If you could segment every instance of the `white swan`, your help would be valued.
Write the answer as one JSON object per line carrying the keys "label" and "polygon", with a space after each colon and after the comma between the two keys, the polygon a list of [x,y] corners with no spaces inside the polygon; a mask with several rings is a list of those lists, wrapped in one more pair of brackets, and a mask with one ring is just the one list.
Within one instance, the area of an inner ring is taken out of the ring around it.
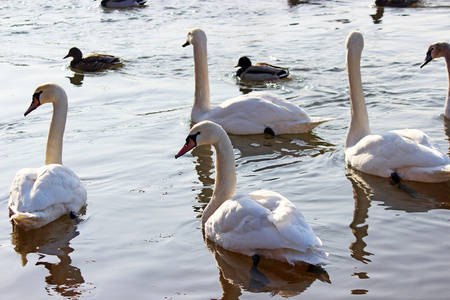
{"label": "white swan", "polygon": [[363,172],[384,177],[398,178],[394,174],[405,180],[428,182],[442,182],[450,180],[450,158],[440,150],[438,145],[434,142],[422,131],[414,129],[396,130],[381,134],[371,134],[361,81],[360,60],[364,44],[363,36],[358,32],[350,32],[347,41],[347,68],[349,83],[351,111],[351,119],[345,143],[345,160],[353,168]]}
{"label": "white swan", "polygon": [[87,193],[85,188],[77,175],[70,169],[62,165],[62,156],[63,136],[65,127],[68,105],[66,93],[59,85],[51,83],[39,86],[35,91],[31,105],[25,113],[25,116],[44,103],[53,103],[53,114],[47,141],[45,165],[37,169],[29,168],[21,169],[17,173],[10,189],[10,196],[8,205],[10,213],[10,220],[19,226],[28,230],[41,227],[55,220],[65,214],[75,214],[86,204]]}
{"label": "white swan", "polygon": [[216,151],[216,177],[214,190],[210,201],[203,213],[201,221],[207,238],[228,250],[251,256],[257,254],[262,256],[287,262],[294,265],[296,261],[302,261],[312,264],[319,265],[328,263],[326,259],[327,253],[322,249],[322,242],[314,233],[298,209],[287,199],[278,193],[266,190],[259,190],[245,195],[241,194],[235,195],[236,187],[236,174],[234,154],[231,142],[223,128],[210,121],[203,121],[193,126],[186,140],[186,144],[175,157],[177,158],[198,145],[207,144],[212,144]]}
{"label": "white swan", "polygon": [[192,45],[194,54],[195,91],[194,102],[191,112],[191,119],[195,123],[205,120],[211,120],[222,126],[226,132],[233,134],[260,134],[265,132],[273,135],[306,132],[311,130],[318,125],[331,119],[323,118],[314,118],[310,117],[301,108],[279,96],[271,93],[263,92],[256,92],[230,99],[224,102],[217,107],[211,109],[210,104],[210,95],[207,60],[207,41],[205,33],[200,28],[190,29],[187,40],[183,47]]}
{"label": "white swan", "polygon": [[448,90],[444,108],[444,116],[448,119],[450,119],[450,44],[446,42],[438,42],[429,46],[426,57],[424,61],[420,67],[421,68],[431,61],[432,59],[440,57],[444,57],[446,61],[447,72],[448,82]]}

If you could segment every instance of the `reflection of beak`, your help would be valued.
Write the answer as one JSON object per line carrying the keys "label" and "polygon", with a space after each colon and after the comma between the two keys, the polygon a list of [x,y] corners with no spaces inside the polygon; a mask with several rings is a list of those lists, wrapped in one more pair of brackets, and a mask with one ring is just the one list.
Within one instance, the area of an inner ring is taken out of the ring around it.
{"label": "reflection of beak", "polygon": [[426,57],[424,61],[421,65],[420,68],[421,68],[427,64],[433,59],[431,55],[431,50],[427,52]]}
{"label": "reflection of beak", "polygon": [[34,96],[31,104],[27,110],[24,114],[24,116],[26,116],[31,112],[40,106],[40,101],[35,97]]}
{"label": "reflection of beak", "polygon": [[186,143],[182,148],[175,156],[175,158],[177,158],[183,155],[190,150],[196,146],[196,142],[190,137],[188,137],[186,141]]}
{"label": "reflection of beak", "polygon": [[188,46],[191,44],[189,43],[191,42],[187,41],[181,46],[184,47]]}

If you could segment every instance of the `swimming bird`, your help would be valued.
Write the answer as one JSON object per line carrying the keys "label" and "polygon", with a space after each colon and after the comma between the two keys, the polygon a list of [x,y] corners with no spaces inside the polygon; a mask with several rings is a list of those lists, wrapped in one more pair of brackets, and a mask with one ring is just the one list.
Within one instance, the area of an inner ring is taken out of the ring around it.
{"label": "swimming bird", "polygon": [[420,68],[421,68],[430,62],[434,58],[444,57],[446,62],[448,82],[448,90],[444,108],[444,116],[448,119],[450,119],[450,44],[446,42],[436,42],[429,46],[424,62],[421,64]]}
{"label": "swimming bird", "polygon": [[285,197],[275,192],[266,190],[259,190],[246,194],[236,194],[236,174],[234,153],[231,141],[222,127],[210,121],[202,121],[191,128],[185,144],[174,158],[178,158],[198,145],[211,144],[216,150],[215,172],[216,176],[213,194],[210,201],[203,212],[201,221],[206,237],[220,246],[228,250],[241,253],[249,256],[258,255],[287,262],[293,265],[298,261],[302,261],[315,265],[327,264],[327,254],[322,248],[322,242],[314,233],[299,210]]}
{"label": "swimming bird", "polygon": [[93,72],[109,68],[117,67],[123,65],[119,58],[111,55],[101,54],[94,54],[87,56],[83,58],[81,50],[76,47],[74,47],[69,50],[69,53],[63,58],[73,57],[73,58],[70,64],[70,67],[77,70],[89,72]]}
{"label": "swimming bird", "polygon": [[284,78],[290,74],[288,69],[272,65],[265,63],[257,63],[253,65],[250,59],[246,56],[241,56],[236,67],[240,67],[237,71],[236,76],[243,80],[254,81],[263,81],[274,80]]}
{"label": "swimming bird", "polygon": [[420,1],[418,0],[376,0],[374,5],[381,6],[402,7],[407,7]]}
{"label": "swimming bird", "polygon": [[354,31],[349,34],[346,45],[347,49],[347,67],[350,95],[351,119],[347,134],[345,145],[345,161],[353,168],[362,172],[388,178],[428,182],[442,182],[450,180],[450,159],[428,135],[421,131],[416,129],[395,130],[380,134],[372,134],[369,125],[369,120],[362,87],[360,65],[361,54],[364,46],[364,40],[361,33]]}
{"label": "swimming bird", "polygon": [[255,92],[233,98],[226,101],[214,108],[210,108],[210,95],[207,60],[207,41],[205,32],[197,27],[189,31],[187,40],[183,47],[193,45],[194,61],[195,89],[194,103],[191,112],[191,120],[195,123],[205,120],[210,120],[222,126],[226,132],[233,134],[261,134],[265,132],[274,135],[305,132],[309,131],[321,123],[331,120],[330,118],[319,118],[309,117],[304,110],[280,96],[266,92]]}
{"label": "swimming bird", "polygon": [[101,2],[101,6],[109,8],[123,8],[137,6],[142,6],[147,2],[143,0],[102,0]]}
{"label": "swimming bird", "polygon": [[53,113],[47,141],[45,165],[39,168],[26,168],[18,171],[11,186],[8,205],[10,213],[10,220],[17,225],[26,229],[35,229],[43,226],[55,220],[65,214],[72,216],[78,213],[82,207],[86,205],[87,192],[79,177],[70,169],[62,164],[62,153],[63,139],[68,107],[67,95],[62,87],[54,83],[48,83],[38,87],[34,92],[32,102],[25,114],[25,116],[43,104],[48,103],[53,103]]}

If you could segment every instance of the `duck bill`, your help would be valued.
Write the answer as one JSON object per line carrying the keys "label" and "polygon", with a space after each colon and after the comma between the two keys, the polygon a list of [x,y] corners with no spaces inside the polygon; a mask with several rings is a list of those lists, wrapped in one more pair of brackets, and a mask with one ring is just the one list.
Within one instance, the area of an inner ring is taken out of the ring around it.
{"label": "duck bill", "polygon": [[433,59],[431,55],[431,51],[429,51],[428,53],[427,51],[426,57],[423,63],[421,64],[420,68],[421,68],[427,64]]}
{"label": "duck bill", "polygon": [[188,42],[187,40],[182,46],[183,48],[189,46],[190,44],[189,40]]}
{"label": "duck bill", "polygon": [[196,146],[196,142],[192,139],[188,137],[186,143],[182,148],[175,156],[175,158],[177,158],[183,155],[192,149]]}
{"label": "duck bill", "polygon": [[28,109],[27,110],[24,114],[24,116],[26,116],[34,110],[40,106],[40,102],[37,98],[33,97],[32,102]]}

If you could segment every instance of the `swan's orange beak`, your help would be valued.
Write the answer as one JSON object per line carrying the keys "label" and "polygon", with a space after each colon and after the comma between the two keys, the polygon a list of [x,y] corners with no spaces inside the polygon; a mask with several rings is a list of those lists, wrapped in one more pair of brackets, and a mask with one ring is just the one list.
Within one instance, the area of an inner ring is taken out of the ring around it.
{"label": "swan's orange beak", "polygon": [[27,110],[24,114],[24,116],[26,116],[31,112],[40,106],[41,104],[38,98],[37,98],[33,96],[32,102],[28,109]]}
{"label": "swan's orange beak", "polygon": [[196,146],[196,141],[189,136],[188,137],[185,144],[182,148],[175,156],[175,158],[177,158],[183,155],[192,149]]}

